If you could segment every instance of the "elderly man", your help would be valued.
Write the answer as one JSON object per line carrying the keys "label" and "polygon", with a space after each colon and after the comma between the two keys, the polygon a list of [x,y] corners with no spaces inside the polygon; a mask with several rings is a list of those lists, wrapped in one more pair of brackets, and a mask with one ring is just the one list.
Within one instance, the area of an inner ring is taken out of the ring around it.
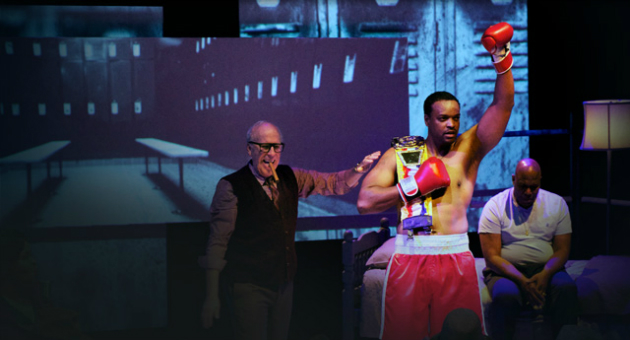
{"label": "elderly man", "polygon": [[490,310],[490,333],[494,340],[512,339],[515,328],[515,318],[526,304],[548,315],[553,325],[554,339],[564,324],[577,324],[577,286],[563,268],[569,256],[571,237],[571,221],[567,205],[563,198],[553,193],[540,189],[542,175],[539,164],[534,159],[524,159],[518,162],[515,172],[512,176],[513,188],[507,189],[491,198],[483,208],[478,230],[483,253],[487,266],[484,270],[484,280],[489,289],[492,299]]}
{"label": "elderly man", "polygon": [[266,121],[258,121],[247,132],[247,151],[251,159],[243,168],[221,179],[218,184],[211,206],[210,232],[206,254],[207,294],[202,313],[202,323],[205,328],[212,327],[213,319],[219,317],[220,308],[219,289],[219,273],[226,284],[228,306],[235,340],[287,339],[292,305],[293,281],[296,270],[295,233],[298,211],[298,198],[316,194],[325,195],[341,195],[351,191],[380,155],[380,151],[368,155],[352,169],[331,173],[323,173],[280,165],[281,154],[284,149],[282,135],[278,127]]}

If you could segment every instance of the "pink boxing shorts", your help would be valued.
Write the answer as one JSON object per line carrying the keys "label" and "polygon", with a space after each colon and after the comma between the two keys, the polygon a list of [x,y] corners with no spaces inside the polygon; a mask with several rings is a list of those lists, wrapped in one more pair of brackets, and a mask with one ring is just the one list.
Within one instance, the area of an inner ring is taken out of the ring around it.
{"label": "pink boxing shorts", "polygon": [[444,320],[449,312],[457,308],[468,308],[475,312],[484,325],[474,258],[468,246],[468,237],[465,233],[452,235],[414,235],[412,239],[405,235],[396,235],[396,249],[389,263],[385,282],[382,308],[381,339],[389,340],[420,339],[440,333]]}

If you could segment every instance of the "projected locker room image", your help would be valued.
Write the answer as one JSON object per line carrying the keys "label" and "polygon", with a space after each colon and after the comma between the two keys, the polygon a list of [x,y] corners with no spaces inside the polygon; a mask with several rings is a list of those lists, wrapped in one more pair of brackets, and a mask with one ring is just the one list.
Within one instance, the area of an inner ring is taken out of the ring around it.
{"label": "projected locker room image", "polygon": [[[286,146],[281,163],[328,172],[351,168],[367,154],[388,147],[391,138],[409,131],[407,89],[406,39],[311,39],[121,38],[111,39],[89,38],[4,38],[0,55],[3,75],[0,102],[3,142],[0,148],[2,170],[0,217],[2,225],[27,225],[38,228],[68,226],[150,224],[208,220],[207,215],[216,184],[220,178],[247,164],[246,131],[253,123],[261,119],[276,123],[282,130]],[[300,217],[356,215],[356,191],[345,196],[318,197],[300,202]]]}

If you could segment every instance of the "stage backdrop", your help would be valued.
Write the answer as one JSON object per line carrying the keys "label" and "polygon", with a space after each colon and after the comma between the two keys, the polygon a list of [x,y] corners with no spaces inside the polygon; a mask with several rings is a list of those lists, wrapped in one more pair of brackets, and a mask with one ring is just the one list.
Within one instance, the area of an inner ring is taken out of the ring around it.
{"label": "stage backdrop", "polygon": [[[31,175],[27,177],[27,164],[6,162],[0,165],[0,227],[15,225],[34,228],[33,251],[43,279],[51,281],[51,294],[55,302],[79,313],[82,328],[89,331],[167,326],[167,281],[178,276],[167,273],[167,249],[173,239],[167,230],[185,230],[186,225],[201,229],[218,178],[246,164],[245,131],[256,119],[271,119],[283,129],[287,149],[282,163],[330,171],[353,166],[365,153],[388,148],[390,137],[408,134],[426,135],[421,113],[422,100],[434,90],[450,90],[462,100],[462,130],[474,125],[490,102],[494,73],[488,57],[478,41],[487,25],[508,20],[516,29],[512,47],[515,55],[516,105],[508,130],[527,129],[528,123],[527,1],[332,1],[298,0],[277,2],[277,7],[261,7],[262,1],[243,1],[240,6],[241,37],[254,37],[248,42],[209,38],[217,35],[205,30],[206,13],[191,15],[188,5],[176,8],[181,16],[173,23],[173,5],[164,10],[173,27],[187,27],[191,18],[203,18],[204,29],[189,35],[204,38],[124,39],[0,39],[0,159],[51,141],[71,141],[51,157],[50,176],[45,162],[31,164]],[[62,13],[72,12],[71,23],[91,18],[72,27],[59,26],[53,34],[45,33],[38,17],[47,10],[39,6],[22,22],[24,29],[8,35],[53,36],[159,36],[162,29],[114,29],[64,5]],[[518,158],[528,154],[527,138],[512,138],[503,141],[482,163],[477,189],[509,186],[509,174]],[[156,138],[208,152],[208,156],[184,159],[182,191],[177,159],[163,158],[161,163],[135,138]],[[324,199],[300,202],[301,216],[322,216],[356,214],[356,191],[335,201]],[[191,272],[198,269],[193,262],[205,241],[195,237],[194,245],[184,247],[191,260],[186,262]],[[298,233],[297,240],[341,237],[335,230],[311,238],[310,232]],[[301,218],[325,226],[332,219]],[[15,15],[3,28],[15,29]],[[154,16],[132,16],[153,22]],[[476,219],[469,218],[471,228],[476,228]],[[147,174],[144,155],[150,156]]]}
{"label": "stage backdrop", "polygon": [[[407,59],[408,69],[409,134],[426,136],[427,129],[423,120],[423,102],[428,95],[436,91],[448,91],[457,96],[462,105],[461,133],[477,123],[485,110],[491,102],[496,75],[488,54],[479,42],[483,31],[491,25],[501,22],[508,22],[514,27],[514,36],[511,42],[511,49],[514,56],[513,74],[515,79],[515,104],[507,131],[527,130],[529,126],[528,2],[524,0],[469,0],[465,1],[441,0],[408,1],[402,0],[348,0],[328,1],[306,0],[287,1],[239,0],[240,37],[306,37],[335,38],[408,38],[407,50],[399,57]],[[511,176],[518,160],[529,156],[529,137],[512,137],[503,139],[497,147],[486,156],[480,166],[475,190],[498,189],[511,186]],[[473,206],[468,211],[469,231],[476,231],[481,206],[489,197],[475,197]]]}
{"label": "stage backdrop", "polygon": [[[323,171],[350,169],[366,155],[377,150],[386,151],[391,138],[408,133],[408,92],[405,38],[376,39],[184,38],[3,38],[1,42],[0,65],[3,76],[0,81],[0,161],[2,166],[0,188],[0,220],[3,225],[31,226],[36,228],[78,226],[148,224],[203,221],[208,219],[209,205],[219,178],[247,164],[246,131],[257,120],[268,120],[278,125],[283,133],[286,146],[281,163]],[[345,196],[307,199],[300,203],[300,217],[355,215],[358,189]]]}
{"label": "stage backdrop", "polygon": [[[282,162],[327,171],[349,167],[370,151],[387,149],[391,136],[427,134],[422,118],[422,102],[431,91],[444,90],[454,93],[462,103],[462,132],[477,122],[491,101],[495,73],[479,40],[485,27],[506,20],[516,29],[511,48],[515,57],[516,103],[507,130],[526,130],[529,123],[527,1],[347,1],[323,2],[304,0],[291,2],[241,1],[238,6],[241,37],[251,37],[260,42],[238,43],[227,39],[201,38],[179,39],[15,39],[3,38],[0,53],[2,59],[0,87],[0,159],[55,139],[72,142],[50,160],[63,157],[62,167],[31,163],[31,175],[27,175],[26,165],[5,162],[1,168],[0,201],[0,224],[15,223],[43,227],[204,221],[217,179],[245,164],[244,132],[256,119],[268,119],[282,127],[288,146]],[[510,187],[510,175],[518,159],[529,156],[528,137],[505,138],[482,162],[475,190]],[[357,191],[335,199],[316,197],[301,202],[300,217],[354,215]],[[185,158],[180,172],[177,158],[165,158],[160,161],[135,138],[157,138],[209,152],[207,157]],[[102,31],[89,31],[87,35],[111,35],[122,30],[95,25]],[[470,229],[475,231],[479,208],[468,210]],[[127,29],[132,35],[147,36],[155,31]],[[25,7],[32,16],[52,11]],[[381,48],[376,41],[385,38],[393,45]],[[65,26],[56,30],[59,35],[73,34]],[[79,166],[84,179],[73,182]],[[149,13],[161,13],[158,7],[143,9]],[[25,24],[22,33],[33,31],[34,26]],[[126,7],[115,7],[107,12],[123,11]],[[319,40],[282,38],[324,38]],[[143,173],[141,180],[131,174]],[[150,156],[147,168],[144,155]]]}

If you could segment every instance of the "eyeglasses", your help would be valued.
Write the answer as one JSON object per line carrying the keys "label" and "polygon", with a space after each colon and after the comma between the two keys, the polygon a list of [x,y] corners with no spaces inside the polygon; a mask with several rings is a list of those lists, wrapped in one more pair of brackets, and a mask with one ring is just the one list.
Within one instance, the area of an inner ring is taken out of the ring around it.
{"label": "eyeglasses", "polygon": [[247,143],[249,144],[253,144],[258,145],[262,152],[268,153],[271,149],[273,146],[273,148],[276,153],[280,153],[284,150],[285,144],[283,143],[263,143],[251,142],[251,141]]}

